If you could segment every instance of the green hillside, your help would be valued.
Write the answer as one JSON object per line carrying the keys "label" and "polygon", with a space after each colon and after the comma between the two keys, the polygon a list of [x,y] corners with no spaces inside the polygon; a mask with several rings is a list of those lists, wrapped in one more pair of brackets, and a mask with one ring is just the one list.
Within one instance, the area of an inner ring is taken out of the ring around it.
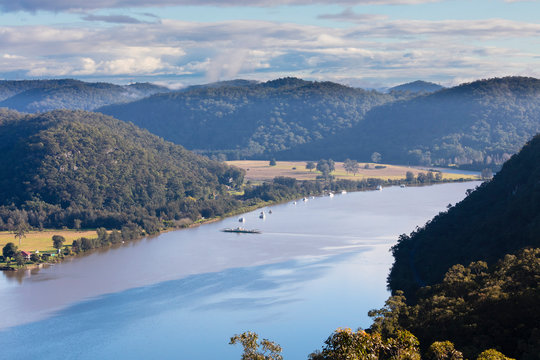
{"label": "green hillside", "polygon": [[181,91],[155,95],[132,103],[103,107],[99,111],[133,123],[169,140],[190,149],[200,150],[210,154],[226,154],[230,160],[248,157],[261,157],[336,134],[341,130],[349,129],[362,120],[367,111],[374,107],[396,99],[392,95],[352,88],[329,82],[314,82],[293,78],[286,78],[257,84],[238,81],[211,86],[197,87]]}
{"label": "green hillside", "polygon": [[81,111],[57,111],[36,115],[25,115],[3,110],[0,114],[0,229],[7,229],[24,220],[34,227],[99,227],[117,228],[130,222],[138,223],[150,232],[165,221],[172,223],[187,218],[194,220],[201,216],[208,217],[230,210],[235,202],[227,196],[227,186],[235,186],[242,183],[243,171],[199,156],[134,126],[101,114]]}
{"label": "green hillside", "polygon": [[540,274],[540,249],[528,249],[512,255],[507,255],[489,267],[482,261],[472,263],[468,266],[458,265],[451,267],[440,284],[423,289],[416,305],[402,308],[400,317],[402,326],[416,335],[425,346],[442,339],[452,341],[464,354],[466,358],[474,358],[487,349],[497,349],[506,355],[521,360],[536,360],[540,352],[540,311],[540,289],[538,285]]}
{"label": "green hillside", "polygon": [[409,235],[402,235],[398,243],[393,249],[395,261],[389,277],[389,286],[394,291],[403,289],[408,299],[414,299],[416,291],[420,286],[429,285],[442,281],[445,273],[454,264],[467,265],[472,262],[481,260],[492,263],[508,254],[513,253],[525,247],[540,247],[540,134],[530,142],[516,155],[509,160],[490,182],[484,183],[462,201],[436,217],[423,227]]}
{"label": "green hillside", "polygon": [[0,81],[0,107],[5,107],[15,110],[28,113],[43,112],[58,109],[70,109],[91,110],[105,105],[136,100],[160,92],[168,92],[168,88],[146,83],[139,83],[123,86],[107,83],[90,83],[69,79],[59,80],[35,80],[13,81]]}
{"label": "green hillside", "polygon": [[530,138],[540,131],[540,79],[517,77],[507,77],[473,82],[411,99],[387,104],[373,109],[366,115],[364,120],[351,128],[336,135],[275,155],[279,159],[316,158],[324,156],[339,160],[350,158],[367,161],[373,152],[381,153],[384,162],[406,164],[439,165],[444,166],[455,164],[481,169],[487,167],[497,168],[522,147]]}

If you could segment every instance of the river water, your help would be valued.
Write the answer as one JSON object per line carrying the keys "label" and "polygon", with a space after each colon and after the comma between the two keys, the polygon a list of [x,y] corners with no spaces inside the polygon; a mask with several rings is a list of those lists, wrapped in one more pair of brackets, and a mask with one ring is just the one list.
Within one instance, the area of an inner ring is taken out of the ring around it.
{"label": "river water", "polygon": [[261,229],[261,234],[220,233],[221,228],[238,226],[238,216],[195,228],[171,232],[77,258],[47,268],[13,274],[0,274],[0,347],[2,358],[19,359],[137,359],[148,358],[192,360],[240,359],[241,349],[227,344],[233,334],[251,330],[282,345],[284,359],[306,359],[309,353],[320,348],[332,331],[339,327],[367,327],[371,324],[366,311],[382,306],[387,297],[386,278],[393,259],[389,251],[400,233],[409,233],[441,211],[463,198],[467,189],[474,188],[478,183],[470,182],[408,188],[390,187],[381,191],[359,192],[287,203],[263,209],[273,211],[263,220],[259,219],[259,210],[246,214],[244,227]]}

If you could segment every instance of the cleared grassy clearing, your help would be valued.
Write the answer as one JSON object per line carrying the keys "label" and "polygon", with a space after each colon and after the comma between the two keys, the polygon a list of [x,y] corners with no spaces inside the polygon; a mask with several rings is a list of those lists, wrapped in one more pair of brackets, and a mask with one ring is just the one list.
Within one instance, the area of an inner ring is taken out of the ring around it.
{"label": "cleared grassy clearing", "polygon": [[[46,230],[42,231],[32,231],[26,234],[26,238],[22,238],[19,250],[33,251],[38,250],[41,252],[54,250],[52,240],[52,235],[62,235],[66,240],[65,245],[70,245],[72,241],[81,237],[93,238],[97,238],[97,233],[93,230],[78,231],[74,230]],[[8,242],[12,242],[19,247],[18,241],[12,232],[2,231],[0,234],[0,248],[3,248]]]}
{"label": "cleared grassy clearing", "polygon": [[[246,170],[246,179],[254,181],[270,180],[277,176],[283,176],[295,178],[299,180],[315,180],[320,173],[316,170],[310,171],[305,168],[307,161],[277,161],[276,166],[269,166],[269,161],[265,160],[242,160],[240,161],[228,161],[227,163],[241,168]],[[364,163],[359,163],[360,167],[359,172],[355,175],[346,172],[342,162],[336,162],[334,176],[339,179],[360,180],[367,178],[389,179],[394,180],[404,179],[408,171],[412,172],[416,177],[421,172],[425,173],[426,171],[408,167],[384,164]],[[443,172],[443,179],[451,180],[458,179],[478,179],[478,177],[473,175],[447,173]],[[375,169],[375,166],[386,166],[382,169]],[[370,167],[367,169],[364,168],[366,164]]]}

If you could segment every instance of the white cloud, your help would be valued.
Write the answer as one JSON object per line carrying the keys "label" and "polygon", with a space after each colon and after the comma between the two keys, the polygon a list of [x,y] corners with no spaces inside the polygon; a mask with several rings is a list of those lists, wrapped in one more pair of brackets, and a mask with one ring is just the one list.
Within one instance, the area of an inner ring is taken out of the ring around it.
{"label": "white cloud", "polygon": [[17,55],[9,54],[4,54],[3,53],[2,58],[7,59],[22,59],[23,57]]}
{"label": "white cloud", "polygon": [[182,6],[188,5],[199,6],[207,6],[230,7],[238,6],[247,7],[273,7],[283,5],[307,5],[322,4],[337,5],[335,4],[352,6],[366,4],[384,5],[385,4],[417,4],[437,2],[442,0],[230,0],[226,1],[222,0],[94,0],[90,1],[86,0],[0,0],[0,10],[5,11],[28,11],[32,12],[43,10],[56,12],[67,11],[75,11],[101,9],[136,7]]}
{"label": "white cloud", "polygon": [[345,9],[340,13],[336,14],[323,14],[318,17],[321,19],[327,19],[343,21],[350,22],[356,22],[371,21],[384,20],[388,18],[388,15],[374,14],[368,14],[364,13],[360,14],[355,12],[352,8],[349,7]]}
{"label": "white cloud", "polygon": [[[460,21],[414,21],[392,20],[379,17],[373,21],[356,23],[348,28],[337,28],[257,21],[231,21],[215,23],[199,23],[163,19],[161,23],[122,24],[111,27],[91,28],[50,26],[0,27],[0,47],[4,53],[0,60],[0,68],[3,73],[24,71],[29,76],[80,76],[84,77],[137,76],[181,84],[237,78],[258,79],[264,80],[276,76],[300,76],[313,79],[345,81],[354,84],[394,81],[403,77],[450,81],[455,78],[474,78],[510,74],[534,74],[535,69],[540,68],[539,43],[534,41],[540,34],[540,25],[499,19]],[[520,44],[508,41],[506,46],[493,46],[493,39],[531,39]]]}
{"label": "white cloud", "polygon": [[80,59],[80,64],[77,69],[73,71],[73,75],[91,75],[97,72],[97,65],[95,61],[93,59],[89,58],[84,58]]}
{"label": "white cloud", "polygon": [[127,24],[137,24],[143,22],[133,17],[124,15],[99,15],[87,14],[82,17],[83,20],[88,21],[97,21],[110,23]]}

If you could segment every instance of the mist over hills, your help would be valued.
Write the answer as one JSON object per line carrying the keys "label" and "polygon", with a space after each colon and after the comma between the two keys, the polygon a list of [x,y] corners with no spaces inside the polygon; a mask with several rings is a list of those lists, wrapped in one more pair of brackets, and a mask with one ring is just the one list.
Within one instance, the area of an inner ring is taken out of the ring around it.
{"label": "mist over hills", "polygon": [[168,92],[168,88],[148,83],[138,83],[127,85],[118,85],[107,83],[91,83],[70,79],[63,79],[59,80],[34,80],[12,81],[0,81],[0,107],[5,107],[15,110],[28,113],[43,112],[57,109],[90,110],[106,105],[114,103],[133,101],[160,92]]}

